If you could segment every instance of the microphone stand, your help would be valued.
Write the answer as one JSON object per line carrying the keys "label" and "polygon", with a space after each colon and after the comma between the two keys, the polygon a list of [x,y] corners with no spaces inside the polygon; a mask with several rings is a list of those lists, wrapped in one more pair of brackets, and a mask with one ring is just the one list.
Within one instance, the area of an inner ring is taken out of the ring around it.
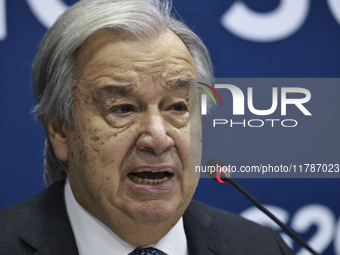
{"label": "microphone stand", "polygon": [[258,201],[244,189],[237,183],[231,178],[220,178],[224,181],[228,182],[242,194],[249,200],[259,209],[263,212],[268,216],[276,223],[290,236],[298,242],[298,243],[309,251],[314,255],[320,255],[316,252],[301,238],[291,229],[283,223],[277,218],[269,211]]}

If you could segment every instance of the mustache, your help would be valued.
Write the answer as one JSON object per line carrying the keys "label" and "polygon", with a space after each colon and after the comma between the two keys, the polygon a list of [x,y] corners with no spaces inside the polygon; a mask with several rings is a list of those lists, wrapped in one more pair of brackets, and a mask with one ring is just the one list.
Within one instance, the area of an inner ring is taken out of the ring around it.
{"label": "mustache", "polygon": [[131,154],[128,154],[123,160],[120,169],[123,174],[127,174],[133,171],[139,167],[146,167],[144,166],[155,167],[170,166],[178,171],[183,169],[182,161],[176,149],[171,149],[158,154],[151,151],[145,150],[133,150]]}

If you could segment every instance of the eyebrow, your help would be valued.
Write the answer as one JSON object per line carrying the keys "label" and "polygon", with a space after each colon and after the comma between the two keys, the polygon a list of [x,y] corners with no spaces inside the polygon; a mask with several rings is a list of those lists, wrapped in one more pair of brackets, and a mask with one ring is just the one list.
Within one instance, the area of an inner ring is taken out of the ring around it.
{"label": "eyebrow", "polygon": [[114,94],[116,95],[125,96],[129,94],[134,90],[136,90],[136,86],[130,84],[128,85],[106,85],[102,87],[100,87],[97,91],[97,95],[101,97],[110,95]]}
{"label": "eyebrow", "polygon": [[175,90],[184,89],[189,91],[190,90],[191,82],[192,78],[179,78],[177,79],[171,80],[167,82],[166,87],[169,89]]}

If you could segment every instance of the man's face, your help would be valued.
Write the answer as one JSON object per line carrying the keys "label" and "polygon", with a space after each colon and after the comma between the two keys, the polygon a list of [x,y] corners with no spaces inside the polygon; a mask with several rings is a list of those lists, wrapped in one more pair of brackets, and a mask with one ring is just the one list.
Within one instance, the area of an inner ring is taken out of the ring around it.
{"label": "man's face", "polygon": [[[129,223],[154,224],[180,218],[194,194],[198,179],[190,178],[190,112],[189,79],[197,76],[195,65],[189,52],[180,39],[173,33],[169,31],[157,39],[147,43],[118,39],[106,31],[101,31],[81,46],[77,54],[77,73],[79,77],[75,92],[75,122],[73,127],[64,127],[67,145],[65,150],[68,160],[67,173],[74,196],[82,206],[106,224],[119,229],[125,220]],[[200,141],[200,115],[197,113],[197,133],[196,138]],[[201,148],[197,147],[198,155],[197,164],[200,164]],[[115,221],[121,218],[121,223]]]}

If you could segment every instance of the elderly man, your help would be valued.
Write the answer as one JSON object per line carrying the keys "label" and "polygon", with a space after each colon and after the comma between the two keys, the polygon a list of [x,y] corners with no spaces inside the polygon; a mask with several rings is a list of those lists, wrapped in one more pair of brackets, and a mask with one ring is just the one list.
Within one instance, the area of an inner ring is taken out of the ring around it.
{"label": "elderly man", "polygon": [[201,129],[199,107],[194,107],[189,93],[192,79],[197,78],[207,83],[212,83],[211,63],[206,49],[199,38],[182,23],[171,18],[169,3],[143,0],[82,0],[65,12],[46,34],[38,50],[33,64],[32,81],[37,104],[35,112],[46,133],[45,170],[44,175],[46,183],[51,186],[31,199],[6,209],[0,213],[0,254],[102,254],[166,254],[170,255],[229,254],[293,254],[275,232],[242,219],[235,215],[220,211],[191,200],[199,179],[190,177],[190,165],[200,165],[201,155]]}

